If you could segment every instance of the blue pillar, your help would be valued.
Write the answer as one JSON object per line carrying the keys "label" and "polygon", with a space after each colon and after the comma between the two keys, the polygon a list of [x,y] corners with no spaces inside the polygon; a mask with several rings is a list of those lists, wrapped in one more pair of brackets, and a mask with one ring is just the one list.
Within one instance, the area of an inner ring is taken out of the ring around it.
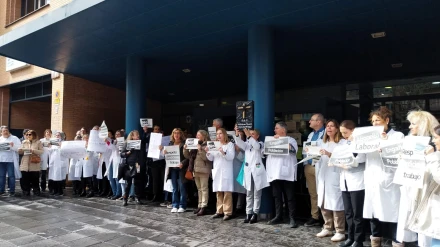
{"label": "blue pillar", "polygon": [[[275,115],[274,110],[275,91],[274,86],[274,56],[273,33],[269,27],[263,26],[253,26],[248,33],[248,99],[254,101],[254,126],[261,131],[260,137],[263,138],[267,135],[274,135],[274,119]],[[273,206],[273,201],[271,189],[266,187],[263,191],[260,213],[262,218],[271,217]]]}
{"label": "blue pillar", "polygon": [[127,134],[133,130],[141,130],[140,122],[140,118],[146,117],[146,96],[145,67],[143,59],[139,57],[128,57],[126,61],[126,117],[125,126]]}

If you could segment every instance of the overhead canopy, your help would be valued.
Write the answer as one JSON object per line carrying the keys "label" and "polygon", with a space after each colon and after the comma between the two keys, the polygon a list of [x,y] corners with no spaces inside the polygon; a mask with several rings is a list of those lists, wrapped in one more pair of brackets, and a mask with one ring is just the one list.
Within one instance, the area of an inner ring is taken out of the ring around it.
{"label": "overhead canopy", "polygon": [[[350,83],[412,77],[435,74],[440,72],[439,48],[440,40],[440,1],[424,0],[370,0],[366,1],[346,0],[195,0],[76,0],[0,37],[0,54],[6,56],[55,71],[70,74],[100,83],[125,89],[125,62],[127,56],[142,56],[147,64],[147,96],[164,101],[184,100],[217,97],[222,95],[246,92],[247,78],[247,36],[249,28],[254,25],[268,25],[275,29],[276,74],[276,89],[336,83]],[[385,38],[372,39],[371,33],[386,32]],[[393,68],[392,64],[401,64],[401,68]],[[183,72],[187,67],[191,73]]]}

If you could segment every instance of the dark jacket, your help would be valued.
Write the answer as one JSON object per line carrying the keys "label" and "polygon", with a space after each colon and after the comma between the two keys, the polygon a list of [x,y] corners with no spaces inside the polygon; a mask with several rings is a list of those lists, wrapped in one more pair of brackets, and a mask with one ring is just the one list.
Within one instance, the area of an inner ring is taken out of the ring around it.
{"label": "dark jacket", "polygon": [[[146,173],[145,156],[145,143],[141,141],[141,145],[140,150],[125,150],[121,152],[121,158],[125,159],[125,162],[121,163],[118,170],[118,179],[122,179],[126,180],[131,178],[130,174],[132,174],[132,170],[137,168],[136,167],[136,163],[139,164],[140,168],[140,173],[137,174],[137,176],[141,176]],[[130,151],[130,154],[127,153]]]}

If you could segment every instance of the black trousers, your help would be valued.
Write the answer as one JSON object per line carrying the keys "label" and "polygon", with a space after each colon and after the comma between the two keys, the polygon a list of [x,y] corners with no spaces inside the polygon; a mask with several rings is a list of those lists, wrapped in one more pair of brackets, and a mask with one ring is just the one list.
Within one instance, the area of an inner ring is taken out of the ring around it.
{"label": "black trousers", "polygon": [[63,181],[53,181],[53,190],[55,194],[63,194],[63,189],[65,181],[66,180],[61,180]]}
{"label": "black trousers", "polygon": [[81,194],[83,189],[82,183],[82,179],[81,181],[77,180],[73,180],[75,181],[72,181],[73,189],[74,193],[79,194]]}
{"label": "black trousers", "polygon": [[106,166],[104,162],[102,165],[102,179],[96,179],[99,181],[98,186],[98,191],[106,195],[109,193],[110,183],[108,179],[108,177],[104,177],[104,175],[106,172]]}
{"label": "black trousers", "polygon": [[[94,194],[93,183],[93,178],[91,177],[86,177],[88,178],[81,177],[81,181],[82,189],[83,192],[89,193],[93,192]],[[88,191],[87,189],[88,187]]]}
{"label": "black trousers", "polygon": [[159,160],[151,163],[151,171],[150,184],[152,181],[153,189],[153,194],[158,198],[160,198],[163,193],[164,184],[165,168],[165,161],[163,160]]}
{"label": "black trousers", "polygon": [[287,199],[287,203],[289,212],[289,218],[294,220],[296,208],[296,202],[294,193],[294,189],[295,183],[291,181],[281,180],[275,180],[270,183],[272,188],[273,194],[275,201],[276,216],[278,217],[283,215],[282,209],[283,201],[283,191],[284,191],[286,195],[285,202]]}
{"label": "black trousers", "polygon": [[142,180],[142,176],[139,175],[141,174],[137,174],[132,180],[131,178],[126,180],[126,185],[124,193],[126,199],[127,199],[130,193],[130,189],[133,182],[134,179],[134,185],[135,197],[138,198],[143,194],[143,190],[145,185],[143,181]]}
{"label": "black trousers", "polygon": [[42,191],[46,190],[47,176],[47,170],[41,170],[41,180],[40,184],[41,190],[44,190]]}
{"label": "black trousers", "polygon": [[31,188],[32,188],[34,193],[38,193],[40,192],[39,179],[39,175],[40,175],[39,171],[32,171],[28,172],[22,171],[22,178],[20,178],[20,185],[22,189],[23,192],[30,192]]}
{"label": "black trousers", "polygon": [[361,190],[359,191],[351,191],[353,192],[342,191],[342,197],[344,205],[345,216],[347,223],[347,229],[348,239],[350,239],[360,243],[363,243],[365,239],[364,225],[363,212],[364,201],[365,195],[365,190]]}
{"label": "black trousers", "polygon": [[379,221],[379,219],[374,218],[370,220],[371,233],[373,237],[383,237],[385,234],[385,229],[387,232],[391,232],[391,234],[390,238],[392,238],[395,242],[396,238],[397,228],[397,223],[383,222]]}

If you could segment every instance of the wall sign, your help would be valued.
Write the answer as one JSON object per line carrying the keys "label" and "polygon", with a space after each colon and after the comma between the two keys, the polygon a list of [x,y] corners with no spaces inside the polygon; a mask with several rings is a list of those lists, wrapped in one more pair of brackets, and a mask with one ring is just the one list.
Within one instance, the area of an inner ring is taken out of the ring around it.
{"label": "wall sign", "polygon": [[6,72],[12,72],[12,71],[20,69],[31,65],[28,64],[14,59],[8,58],[6,58]]}
{"label": "wall sign", "polygon": [[58,89],[55,93],[54,104],[60,104],[60,92]]}

